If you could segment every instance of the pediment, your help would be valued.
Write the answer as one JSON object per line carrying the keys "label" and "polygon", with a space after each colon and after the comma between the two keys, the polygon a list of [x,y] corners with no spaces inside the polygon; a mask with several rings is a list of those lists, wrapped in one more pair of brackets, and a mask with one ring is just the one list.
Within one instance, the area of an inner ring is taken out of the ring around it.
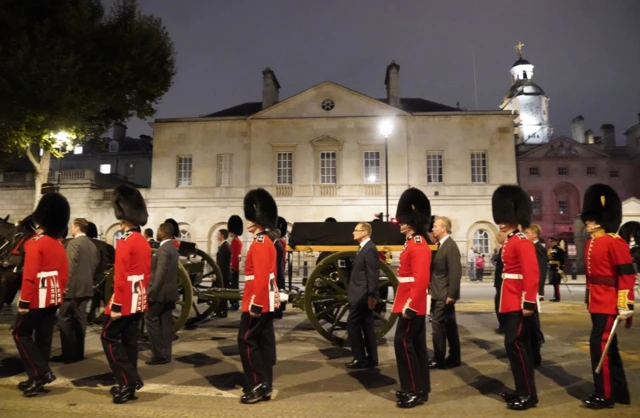
{"label": "pediment", "polygon": [[315,118],[379,116],[391,116],[408,115],[402,110],[388,105],[370,97],[332,82],[327,81],[308,89],[253,115],[249,119]]}
{"label": "pediment", "polygon": [[311,140],[310,143],[315,150],[324,150],[335,149],[342,150],[344,144],[344,140],[337,139],[328,135],[324,135],[317,138]]}
{"label": "pediment", "polygon": [[581,158],[610,158],[610,156],[585,144],[582,144],[570,138],[565,137],[561,137],[539,146],[520,156],[520,158],[533,159],[554,159],[558,158],[562,159]]}
{"label": "pediment", "polygon": [[636,198],[630,198],[622,202],[622,208],[623,218],[622,222],[623,224],[629,221],[640,221],[640,200]]}

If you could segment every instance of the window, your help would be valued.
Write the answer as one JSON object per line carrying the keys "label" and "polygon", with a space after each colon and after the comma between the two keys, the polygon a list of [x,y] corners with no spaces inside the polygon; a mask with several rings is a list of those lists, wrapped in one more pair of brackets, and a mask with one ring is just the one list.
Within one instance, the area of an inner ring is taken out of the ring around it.
{"label": "window", "polygon": [[217,186],[230,186],[231,182],[232,158],[232,154],[219,154],[217,157],[218,170],[217,181]]}
{"label": "window", "polygon": [[335,150],[330,152],[320,152],[320,184],[337,184],[336,167],[336,154]]}
{"label": "window", "polygon": [[568,168],[566,167],[558,167],[557,170],[558,175],[561,176],[567,176],[568,174]]}
{"label": "window", "polygon": [[569,211],[568,202],[569,201],[563,200],[559,200],[558,203],[558,209],[560,214],[563,215],[567,215]]}
{"label": "window", "polygon": [[130,178],[135,176],[135,164],[133,163],[126,163],[125,166],[125,176]]}
{"label": "window", "polygon": [[178,187],[187,186],[191,186],[192,182],[192,156],[178,156],[177,186]]}
{"label": "window", "polygon": [[612,178],[617,178],[619,177],[619,173],[618,170],[612,170],[609,172],[609,176]]}
{"label": "window", "polygon": [[541,199],[538,197],[534,197],[532,200],[532,215],[536,216],[540,216],[541,214]]}
{"label": "window", "polygon": [[443,181],[442,151],[434,151],[432,152],[427,152],[427,183],[442,183]]}
{"label": "window", "polygon": [[596,175],[596,167],[590,166],[586,168],[586,175],[587,175],[591,176]]}
{"label": "window", "polygon": [[487,183],[487,157],[486,152],[471,152],[471,173],[472,183]]}
{"label": "window", "polygon": [[487,255],[491,252],[489,246],[490,242],[489,235],[488,231],[481,229],[474,231],[473,242],[473,246],[476,252],[480,254]]}
{"label": "window", "polygon": [[110,174],[111,172],[111,164],[101,164],[100,167],[100,173],[105,174]]}
{"label": "window", "polygon": [[529,175],[532,176],[539,176],[540,174],[540,172],[539,167],[530,167],[529,170]]}
{"label": "window", "polygon": [[330,111],[335,107],[335,103],[333,99],[329,98],[326,98],[322,100],[321,104],[321,108],[325,111]]}
{"label": "window", "polygon": [[289,152],[278,152],[277,155],[277,168],[276,177],[277,184],[282,185],[288,185],[292,184],[292,167],[293,153]]}
{"label": "window", "polygon": [[116,141],[111,141],[109,142],[108,151],[111,153],[115,153],[119,151],[119,143]]}
{"label": "window", "polygon": [[364,151],[364,183],[381,183],[381,178],[380,171],[381,173],[380,160],[380,151]]}
{"label": "window", "polygon": [[82,145],[78,145],[74,147],[74,154],[78,155],[83,153],[83,147]]}

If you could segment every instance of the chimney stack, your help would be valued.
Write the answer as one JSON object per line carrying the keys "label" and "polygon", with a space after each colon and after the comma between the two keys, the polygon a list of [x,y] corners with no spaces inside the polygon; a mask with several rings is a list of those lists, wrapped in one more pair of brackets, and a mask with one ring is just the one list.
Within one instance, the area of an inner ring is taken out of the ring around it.
{"label": "chimney stack", "polygon": [[586,138],[587,142],[587,144],[593,144],[595,143],[595,139],[593,131],[589,129],[584,134]]}
{"label": "chimney stack", "polygon": [[113,138],[111,139],[118,140],[122,140],[126,139],[126,133],[127,129],[126,125],[117,123],[113,127]]}
{"label": "chimney stack", "polygon": [[387,99],[390,106],[400,107],[400,97],[399,74],[400,66],[393,60],[387,67],[386,71],[385,82],[387,94]]}
{"label": "chimney stack", "polygon": [[262,108],[265,109],[279,102],[279,93],[280,85],[274,72],[267,66],[262,72],[263,76],[262,103]]}
{"label": "chimney stack", "polygon": [[585,143],[584,120],[583,115],[579,115],[572,120],[572,136],[575,141],[583,144]]}
{"label": "chimney stack", "polygon": [[602,138],[601,140],[604,145],[605,149],[610,149],[616,147],[615,134],[615,126],[612,124],[602,124],[601,127]]}

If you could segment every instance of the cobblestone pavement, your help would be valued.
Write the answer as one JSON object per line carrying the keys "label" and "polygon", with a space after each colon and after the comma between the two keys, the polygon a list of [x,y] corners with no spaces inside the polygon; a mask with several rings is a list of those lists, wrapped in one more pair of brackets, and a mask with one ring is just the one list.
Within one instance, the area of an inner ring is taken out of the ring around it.
{"label": "cobblestone pavement", "polygon": [[[464,364],[457,369],[432,371],[432,393],[428,403],[412,410],[401,410],[395,407],[394,392],[398,387],[392,342],[389,338],[379,346],[380,368],[347,373],[343,365],[352,358],[348,349],[332,346],[311,329],[304,313],[294,309],[287,312],[284,320],[275,322],[278,345],[278,363],[275,369],[275,395],[271,401],[253,405],[240,405],[241,366],[236,344],[237,312],[225,319],[214,318],[192,330],[182,330],[174,344],[174,360],[170,364],[150,367],[142,363],[151,355],[143,343],[140,358],[140,372],[146,384],[136,401],[121,405],[112,405],[108,391],[111,383],[107,364],[99,342],[97,327],[90,330],[87,339],[87,360],[71,365],[54,364],[54,372],[58,377],[46,395],[30,399],[23,398],[15,386],[24,376],[9,329],[11,316],[0,316],[0,417],[102,416],[153,417],[374,417],[435,415],[457,417],[527,416],[532,417],[640,417],[640,326],[620,332],[620,344],[634,404],[596,412],[581,408],[579,400],[593,389],[588,350],[589,317],[584,308],[579,291],[566,302],[543,304],[542,322],[546,340],[543,350],[543,364],[536,373],[540,402],[537,408],[520,413],[507,410],[498,393],[513,384],[501,338],[492,331],[495,326],[490,286],[479,286],[471,291],[472,298],[458,303],[458,316]],[[55,336],[53,355],[59,354],[59,339]]]}

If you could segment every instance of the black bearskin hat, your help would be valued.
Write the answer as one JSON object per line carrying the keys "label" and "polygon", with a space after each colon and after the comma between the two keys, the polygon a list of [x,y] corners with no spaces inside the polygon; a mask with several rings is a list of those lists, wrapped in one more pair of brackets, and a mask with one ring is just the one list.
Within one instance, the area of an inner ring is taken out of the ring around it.
{"label": "black bearskin hat", "polygon": [[241,217],[237,215],[233,215],[228,219],[227,226],[229,231],[237,236],[241,236],[244,230],[243,222]]}
{"label": "black bearskin hat", "polygon": [[592,221],[596,222],[608,233],[616,233],[618,230],[622,221],[622,205],[619,196],[610,186],[603,184],[594,184],[587,189],[584,196],[581,218],[583,222]]}
{"label": "black bearskin hat", "polygon": [[273,198],[269,193],[269,192],[259,187],[248,192],[244,199],[244,213],[247,220],[255,223],[269,230],[276,228],[278,215],[277,212],[277,206]]}
{"label": "black bearskin hat", "polygon": [[181,236],[179,224],[172,218],[168,218],[163,222],[172,225],[173,229],[173,238],[178,238]]}
{"label": "black bearskin hat", "polygon": [[41,186],[41,193],[42,195],[50,193],[54,193],[58,191],[58,187],[52,183],[43,183]]}
{"label": "black bearskin hat", "polygon": [[618,233],[627,243],[630,243],[631,239],[635,240],[636,245],[640,245],[640,223],[635,221],[629,221],[622,225]]}
{"label": "black bearskin hat", "polygon": [[522,188],[516,185],[500,185],[494,192],[492,198],[492,209],[494,222],[497,224],[519,225],[525,230],[530,224],[532,209],[531,198]]}
{"label": "black bearskin hat", "polygon": [[148,214],[146,204],[140,192],[136,189],[127,185],[115,187],[112,200],[115,215],[118,220],[125,220],[137,226],[144,226],[148,220]]}
{"label": "black bearskin hat", "polygon": [[68,201],[63,195],[56,193],[49,193],[42,196],[36,209],[33,214],[33,222],[43,229],[45,234],[55,238],[62,238],[66,237],[66,233],[70,217],[70,207]]}
{"label": "black bearskin hat", "polygon": [[325,219],[325,222],[337,222],[337,220],[333,217],[329,217]]}
{"label": "black bearskin hat", "polygon": [[414,231],[421,235],[426,235],[431,217],[431,213],[430,202],[424,193],[420,190],[416,188],[409,188],[403,192],[398,203],[396,214],[397,219],[399,224],[405,224],[411,226]]}
{"label": "black bearskin hat", "polygon": [[86,236],[90,238],[94,238],[94,239],[98,237],[98,232],[97,227],[93,222],[89,222],[86,234]]}
{"label": "black bearskin hat", "polygon": [[281,238],[285,238],[286,236],[288,225],[287,226],[287,221],[282,217],[278,216],[277,223],[277,227],[280,231],[281,235],[280,234]]}

